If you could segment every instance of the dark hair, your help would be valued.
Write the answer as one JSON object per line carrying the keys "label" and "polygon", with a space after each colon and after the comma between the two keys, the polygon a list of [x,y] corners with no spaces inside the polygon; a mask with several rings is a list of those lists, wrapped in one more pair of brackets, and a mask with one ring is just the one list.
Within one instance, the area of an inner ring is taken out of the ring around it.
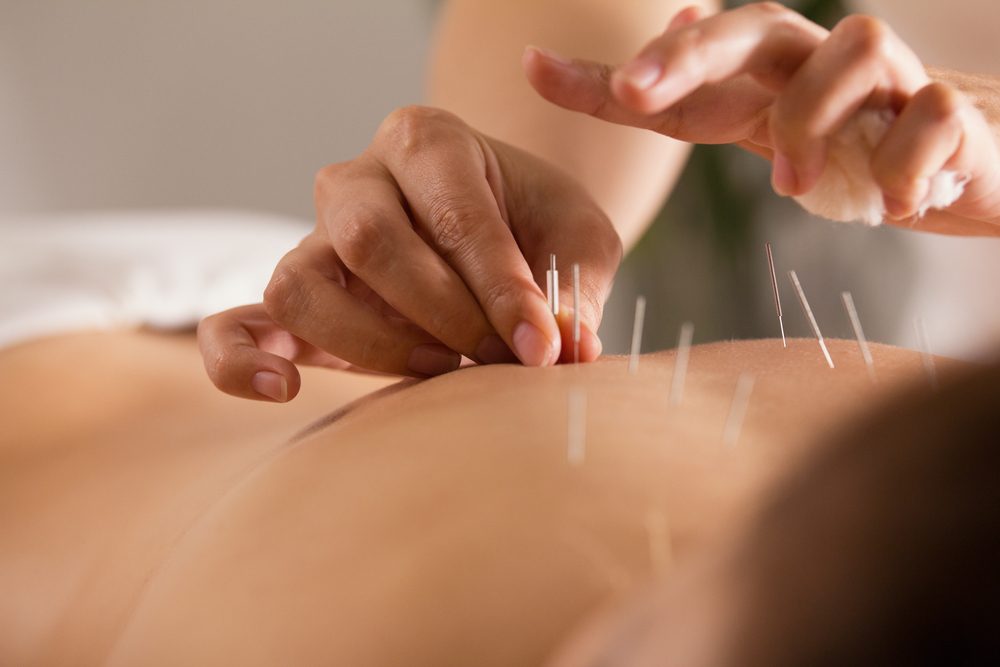
{"label": "dark hair", "polygon": [[731,664],[744,666],[1000,665],[1000,364],[967,372],[944,384],[940,390],[913,389],[826,442],[775,493],[738,553],[737,627],[730,648]]}

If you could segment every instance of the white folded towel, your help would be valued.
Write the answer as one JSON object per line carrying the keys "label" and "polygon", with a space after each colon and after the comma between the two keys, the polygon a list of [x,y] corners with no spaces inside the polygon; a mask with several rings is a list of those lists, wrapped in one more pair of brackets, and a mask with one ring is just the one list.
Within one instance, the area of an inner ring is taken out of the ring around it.
{"label": "white folded towel", "polygon": [[74,331],[136,326],[172,329],[192,327],[205,315],[238,305],[258,302],[277,261],[312,228],[309,222],[271,215],[234,211],[179,210],[65,214],[45,217],[6,217],[0,224],[0,348],[39,337]]}

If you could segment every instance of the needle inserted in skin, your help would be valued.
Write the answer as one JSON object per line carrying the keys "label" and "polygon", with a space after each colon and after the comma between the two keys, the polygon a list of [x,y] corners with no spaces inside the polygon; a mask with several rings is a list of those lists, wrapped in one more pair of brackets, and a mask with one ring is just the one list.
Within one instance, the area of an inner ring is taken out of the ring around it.
{"label": "needle inserted in skin", "polygon": [[831,369],[835,368],[834,363],[831,357],[810,306],[802,288],[795,270],[790,270],[788,274],[798,296],[804,312],[817,339],[826,361]]}
{"label": "needle inserted in skin", "polygon": [[932,355],[928,336],[922,319],[918,318],[914,321],[914,325],[923,360],[924,367],[931,385],[933,389],[938,390],[938,381],[935,362]]}
{"label": "needle inserted in skin", "polygon": [[738,441],[754,384],[755,379],[752,374],[745,372],[739,376],[726,422],[723,439],[726,447],[733,447]]}
{"label": "needle inserted in skin", "polygon": [[661,511],[652,509],[647,512],[645,519],[645,525],[647,533],[651,568],[654,576],[658,577],[663,575],[671,564],[672,556],[672,550],[668,523],[665,514]]}
{"label": "needle inserted in skin", "polygon": [[787,348],[787,343],[783,325],[783,319],[778,285],[776,276],[771,244],[768,241],[765,246],[769,269],[771,282],[775,304],[776,311],[782,338],[783,347]]}
{"label": "needle inserted in skin", "polygon": [[572,266],[573,290],[573,347],[574,363],[579,363],[579,354],[581,333],[580,326],[579,303],[580,305],[580,283],[579,264],[575,262]]}
{"label": "needle inserted in skin", "polygon": [[867,368],[868,374],[873,383],[877,380],[872,356],[865,336],[860,321],[851,293],[845,290],[842,294],[842,300],[846,310],[858,342],[859,348]]}
{"label": "needle inserted in skin", "polygon": [[644,321],[646,301],[644,296],[638,296],[636,302],[635,316],[628,368],[629,374],[636,374],[638,367]]}
{"label": "needle inserted in skin", "polygon": [[689,322],[685,322],[681,327],[675,364],[673,374],[669,401],[671,406],[676,406],[681,404],[683,396],[683,392],[694,329],[693,323]]}
{"label": "needle inserted in skin", "polygon": [[559,285],[558,272],[556,268],[556,256],[553,252],[550,256],[550,269],[546,272],[547,284],[547,298],[553,315],[558,317],[559,309]]}
{"label": "needle inserted in skin", "polygon": [[567,454],[568,462],[572,465],[580,465],[584,462],[586,438],[586,392],[578,386],[570,389],[568,397],[568,429]]}

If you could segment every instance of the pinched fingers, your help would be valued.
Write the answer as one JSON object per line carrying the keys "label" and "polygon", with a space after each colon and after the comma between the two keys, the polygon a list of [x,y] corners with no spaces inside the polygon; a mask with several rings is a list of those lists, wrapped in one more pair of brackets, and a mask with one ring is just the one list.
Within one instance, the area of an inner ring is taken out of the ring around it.
{"label": "pinched fingers", "polygon": [[705,10],[700,6],[696,5],[691,5],[680,10],[672,17],[664,33],[672,31],[691,24],[703,18],[705,14]]}
{"label": "pinched fingers", "polygon": [[[609,296],[612,284],[607,268],[583,261],[571,253],[563,252],[569,263],[562,263],[559,271],[560,291],[558,323],[562,344],[560,359],[561,363],[588,362],[598,359],[604,347],[597,333],[603,316],[603,306]],[[576,300],[573,278],[575,265],[579,276],[579,301]],[[578,318],[574,309],[580,310]]]}
{"label": "pinched fingers", "polygon": [[884,22],[868,16],[854,15],[843,19],[794,74],[775,100],[770,117],[770,135],[775,151],[774,186],[783,195],[799,195],[811,190],[825,169],[827,142],[862,108],[893,108],[929,83],[929,78],[919,59]]}
{"label": "pinched fingers", "polygon": [[[551,254],[556,254],[559,301],[558,325],[562,342],[560,360],[565,363],[574,361],[589,362],[600,356],[602,345],[597,333],[602,320],[604,306],[623,255],[622,241],[605,215],[582,191],[571,196],[555,197],[554,201],[579,203],[554,206],[538,203],[532,207],[540,222],[526,238],[526,247],[531,248],[526,254],[537,280],[545,280]],[[575,326],[579,320],[579,338],[577,342]],[[577,268],[578,281],[574,281],[574,264]],[[575,184],[566,184],[567,188],[576,188]]]}
{"label": "pinched fingers", "polygon": [[318,214],[336,254],[346,267],[400,314],[449,347],[477,361],[488,363],[514,360],[513,356],[496,334],[476,300],[462,279],[415,231],[408,217],[399,191],[391,175],[379,163],[371,161],[357,161],[349,175],[322,170],[317,178],[317,194]]}
{"label": "pinched fingers", "polygon": [[559,331],[507,220],[503,178],[493,154],[465,124],[447,112],[419,107],[411,107],[396,112],[384,122],[371,149],[374,155],[392,174],[408,204],[418,233],[463,280],[504,342],[525,365],[540,366],[556,363],[560,350]]}
{"label": "pinched fingers", "polygon": [[[931,83],[920,90],[910,99],[873,153],[871,164],[872,174],[884,193],[886,209],[890,216],[899,219],[915,216],[927,196],[931,179],[946,168],[969,180],[967,195],[973,199],[981,198],[985,190],[996,190],[1000,160],[988,126],[981,114],[962,93],[944,83]],[[982,186],[992,182],[992,188]]]}
{"label": "pinched fingers", "polygon": [[457,368],[460,363],[460,355],[442,344],[417,326],[385,308],[379,308],[348,289],[348,277],[338,272],[339,263],[331,247],[322,238],[311,237],[281,260],[264,294],[264,304],[270,317],[281,327],[317,348],[361,368],[381,372],[422,377],[440,374]]}

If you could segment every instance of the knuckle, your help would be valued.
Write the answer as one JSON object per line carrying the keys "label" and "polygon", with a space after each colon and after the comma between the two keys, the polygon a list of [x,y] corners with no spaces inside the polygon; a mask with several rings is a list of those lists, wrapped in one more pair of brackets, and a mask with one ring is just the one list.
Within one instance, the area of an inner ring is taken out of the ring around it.
{"label": "knuckle", "polygon": [[704,63],[707,56],[706,49],[708,39],[703,28],[697,24],[688,27],[663,39],[658,40],[653,54],[662,62],[678,60],[692,67],[703,67],[700,63]]}
{"label": "knuckle", "polygon": [[916,187],[915,179],[905,171],[900,169],[896,161],[887,159],[877,155],[872,160],[870,167],[873,179],[885,193],[897,199],[905,199]]}
{"label": "knuckle", "polygon": [[845,40],[851,53],[857,57],[866,58],[877,58],[889,55],[890,46],[893,38],[893,33],[887,24],[881,20],[872,16],[857,14],[842,19],[835,27],[832,34]]}
{"label": "knuckle", "polygon": [[437,196],[430,201],[429,212],[432,242],[447,258],[462,254],[469,245],[474,228],[475,212],[475,207],[469,203],[458,198],[450,196]]}
{"label": "knuckle", "polygon": [[220,389],[225,389],[228,385],[229,378],[228,373],[235,363],[234,355],[231,349],[224,347],[217,350],[205,359],[205,369],[210,379],[215,386]]}
{"label": "knuckle", "polygon": [[946,121],[956,116],[962,108],[964,100],[960,92],[945,84],[937,82],[928,85],[918,92],[915,100],[920,106],[922,113],[933,121]]}
{"label": "knuckle", "polygon": [[340,218],[332,231],[333,243],[338,255],[352,271],[358,271],[371,264],[379,254],[384,242],[384,234],[380,217],[374,210],[358,208],[347,213]]}
{"label": "knuckle", "polygon": [[216,313],[205,317],[198,322],[196,330],[197,339],[202,343],[207,341],[207,339],[211,337],[219,322],[222,315],[222,313]]}
{"label": "knuckle", "polygon": [[772,18],[783,18],[792,13],[787,7],[777,2],[769,1],[754,3],[747,6],[748,10],[756,13],[761,16]]}
{"label": "knuckle", "polygon": [[507,305],[513,303],[530,287],[517,280],[506,280],[502,279],[492,281],[485,289],[481,298],[481,304],[487,312],[498,312]]}
{"label": "knuckle", "polygon": [[291,263],[283,262],[278,265],[264,292],[263,299],[265,310],[270,318],[280,325],[286,325],[299,308],[305,295],[305,279],[301,268]]}
{"label": "knuckle", "polygon": [[454,115],[440,109],[417,105],[411,105],[397,109],[389,114],[379,128],[378,136],[388,141],[397,149],[406,154],[418,152],[430,143],[435,141],[442,129],[455,121]]}
{"label": "knuckle", "polygon": [[318,201],[322,197],[328,192],[336,181],[341,177],[348,166],[347,162],[328,164],[316,172],[314,179],[314,200]]}

